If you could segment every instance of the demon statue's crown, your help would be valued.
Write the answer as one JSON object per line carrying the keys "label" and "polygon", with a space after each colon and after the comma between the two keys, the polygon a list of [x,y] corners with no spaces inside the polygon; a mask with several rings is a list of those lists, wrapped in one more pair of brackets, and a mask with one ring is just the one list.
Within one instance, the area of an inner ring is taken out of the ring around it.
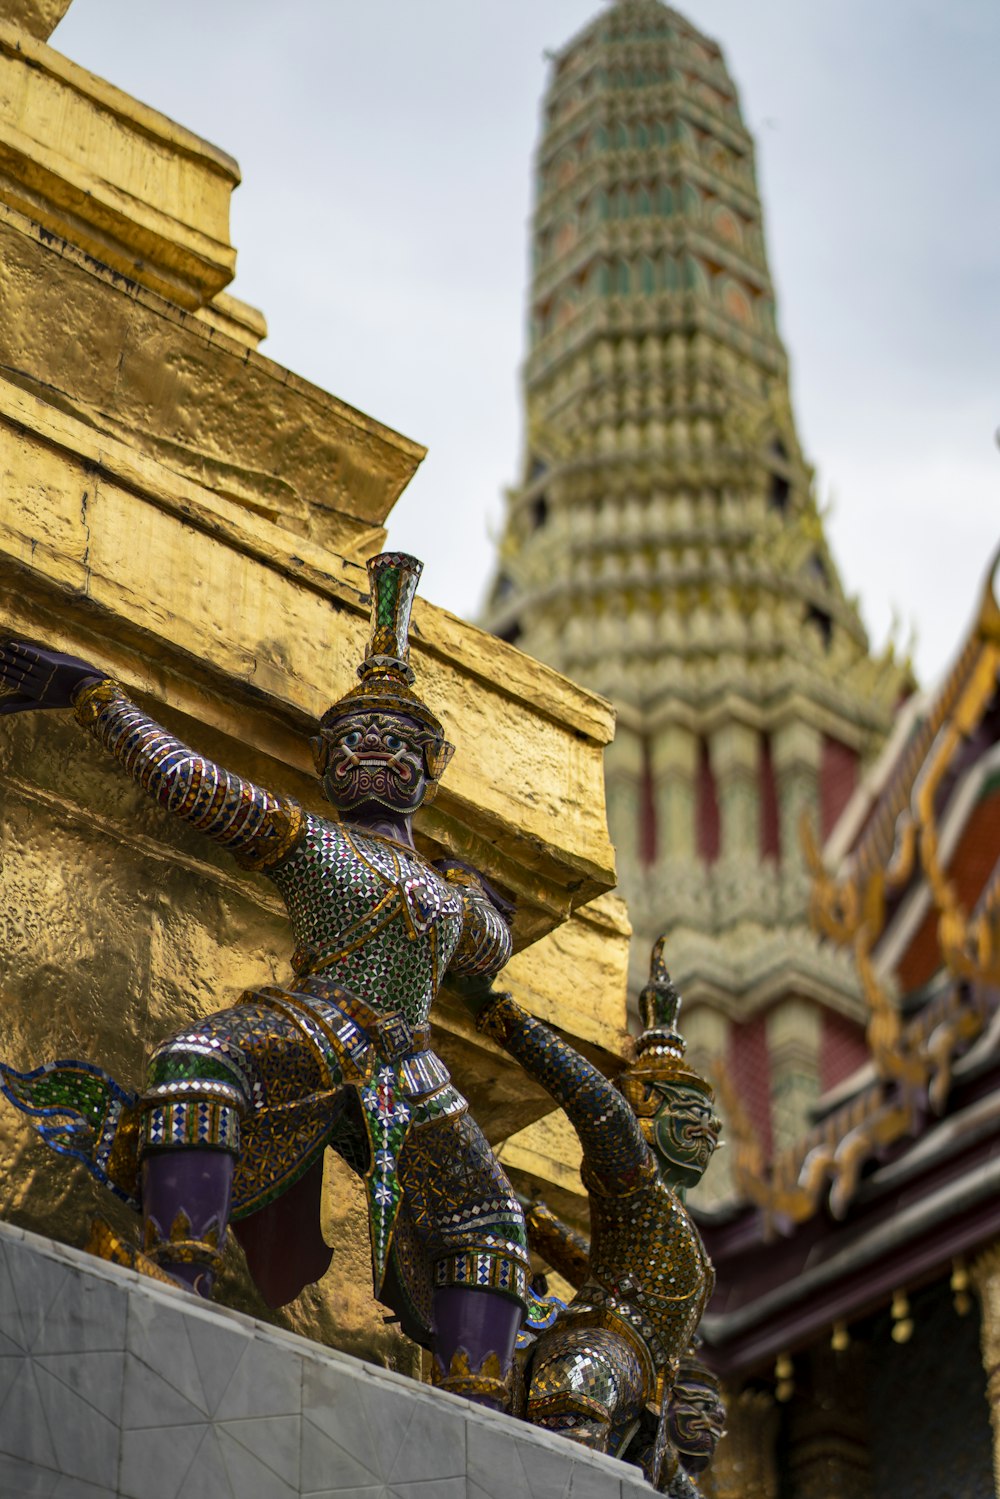
{"label": "demon statue's crown", "polygon": [[[454,754],[454,747],[445,738],[442,724],[413,689],[415,675],[409,663],[409,632],[412,607],[423,565],[419,559],[404,553],[386,552],[371,558],[367,564],[370,585],[371,631],[363,660],[358,668],[359,685],[349,690],[322,715],[321,728],[328,732],[345,718],[357,714],[382,714],[409,719],[420,728],[406,737],[422,745],[429,777],[436,782]],[[317,742],[317,760],[322,758],[322,745]]]}
{"label": "demon statue's crown", "polygon": [[622,1090],[638,1117],[652,1117],[662,1105],[662,1097],[653,1084],[677,1084],[695,1088],[714,1101],[714,1091],[709,1082],[685,1061],[686,1044],[678,1029],[681,995],[671,980],[664,961],[665,938],[660,937],[654,946],[651,957],[649,978],[639,997],[639,1007],[644,1029],[635,1044],[635,1058],[619,1080]]}

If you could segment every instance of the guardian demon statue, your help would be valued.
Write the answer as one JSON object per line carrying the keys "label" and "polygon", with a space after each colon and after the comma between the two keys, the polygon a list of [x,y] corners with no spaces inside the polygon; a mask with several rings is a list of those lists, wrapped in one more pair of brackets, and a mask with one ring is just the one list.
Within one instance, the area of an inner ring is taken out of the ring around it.
{"label": "guardian demon statue", "polygon": [[[526,1359],[526,1419],[595,1449],[641,1462],[652,1484],[666,1491],[679,1474],[679,1455],[670,1414],[675,1381],[715,1283],[712,1267],[683,1199],[685,1190],[699,1182],[717,1145],[720,1122],[714,1113],[712,1087],[684,1060],[685,1044],[676,1026],[681,999],[664,966],[662,938],[654,947],[649,980],[639,999],[645,1029],[636,1044],[636,1058],[615,1084],[554,1033],[519,1007],[508,994],[489,990],[481,980],[463,981],[461,988],[480,1028],[495,1039],[562,1105],[583,1147],[582,1179],[590,1200],[591,1244],[564,1230],[552,1214],[536,1207],[528,1213],[532,1247],[579,1288],[571,1303],[555,1316],[541,1306],[537,1338]],[[653,1406],[652,1429],[646,1412]]]}
{"label": "guardian demon statue", "polygon": [[525,1289],[527,1258],[523,1215],[508,1181],[429,1041],[428,1015],[445,973],[489,980],[510,958],[509,911],[471,869],[450,861],[433,866],[413,847],[412,815],[432,796],[453,752],[439,721],[414,691],[408,646],[409,617],[422,564],[406,555],[386,553],[369,562],[373,630],[356,686],[324,713],[314,747],[316,766],[334,815],[319,817],[201,757],[158,726],[105,674],[82,661],[15,640],[0,647],[0,713],[68,708],[158,804],[231,851],[241,865],[267,875],[284,899],[297,943],[286,985],[247,991],[235,1004],[164,1040],[152,1053],[142,1093],[131,1094],[89,1063],[55,1063],[22,1075],[0,1064],[0,1085],[54,1148],[83,1158],[92,1172],[142,1213],[141,1251],[104,1236],[107,1255],[209,1296],[230,1218],[259,1287],[273,1306],[283,1304],[324,1273],[332,1255],[320,1236],[318,1218],[322,1152],[332,1145],[366,1178],[375,1293],[399,1314],[404,1331],[434,1350],[439,1384],[488,1403],[503,1404]]}

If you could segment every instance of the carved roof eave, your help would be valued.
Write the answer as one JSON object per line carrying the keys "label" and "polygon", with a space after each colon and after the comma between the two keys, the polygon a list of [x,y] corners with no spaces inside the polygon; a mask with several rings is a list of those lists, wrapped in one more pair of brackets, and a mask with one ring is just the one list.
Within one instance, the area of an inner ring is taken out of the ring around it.
{"label": "carved roof eave", "polygon": [[[945,1114],[958,1060],[979,1041],[1000,1004],[1000,849],[969,913],[959,903],[950,864],[982,792],[1000,766],[1000,748],[988,749],[953,788],[939,828],[935,794],[960,747],[977,727],[994,696],[1000,664],[1000,613],[992,586],[1000,559],[997,555],[976,621],[958,662],[927,711],[935,731],[918,741],[924,752],[919,762],[897,748],[882,780],[884,798],[898,796],[900,764],[908,772],[909,798],[897,818],[894,864],[849,896],[820,871],[814,887],[813,924],[845,945],[850,944],[869,1009],[867,1037],[872,1058],[860,1086],[802,1138],[767,1166],[736,1096],[729,1100],[736,1154],[736,1190],[761,1212],[764,1233],[803,1224],[827,1209],[834,1219],[846,1218],[855,1199],[864,1167],[874,1158],[926,1131],[928,1114]],[[901,955],[915,926],[932,906],[938,914],[938,943],[946,984],[905,1023],[891,991],[891,959]],[[885,893],[895,875],[900,893],[909,882],[918,882],[910,900],[897,907],[892,927],[885,928]],[[718,1080],[724,1103],[733,1087],[723,1071]],[[891,939],[876,961],[876,946],[883,935]]]}
{"label": "carved roof eave", "polygon": [[[790,1231],[826,1211],[836,1221],[848,1217],[867,1163],[904,1141],[923,1134],[929,1117],[945,1114],[957,1062],[983,1035],[1000,1004],[1000,961],[995,961],[993,972],[976,981],[954,980],[898,1031],[894,1049],[899,1065],[894,1075],[876,1074],[800,1139],[766,1164],[724,1067],[717,1068],[717,1091],[731,1118],[730,1138],[735,1151],[734,1182],[738,1196],[761,1213],[761,1234],[765,1238]],[[1000,954],[1000,859],[990,885],[993,891],[991,915],[995,952]]]}
{"label": "carved roof eave", "polygon": [[809,828],[802,829],[813,880],[810,915],[818,932],[851,949],[869,1006],[868,1042],[880,1077],[904,1079],[914,1068],[902,1045],[901,1015],[891,993],[892,976],[875,958],[890,915],[916,878],[926,884],[938,914],[938,935],[944,967],[955,976],[997,982],[1000,956],[996,926],[997,878],[984,889],[976,910],[968,914],[943,866],[938,821],[940,795],[956,765],[958,757],[996,697],[1000,665],[1000,611],[994,587],[1000,552],[993,559],[975,621],[952,669],[922,715],[916,717],[905,740],[894,741],[891,760],[880,764],[874,782],[881,789],[870,800],[866,815],[850,807],[845,814],[858,830],[839,874],[829,872]]}
{"label": "carved roof eave", "polygon": [[[1000,609],[995,592],[1000,559],[999,549],[991,561],[981,600],[970,631],[944,681],[910,723],[908,735],[893,739],[869,778],[849,804],[827,847],[827,862],[822,862],[812,839],[810,853],[814,877],[814,910],[817,927],[834,941],[851,942],[864,925],[868,952],[881,935],[886,917],[886,894],[903,891],[914,873],[918,833],[934,822],[933,798],[963,742],[976,730],[996,693],[1000,661]],[[834,850],[841,854],[836,873],[829,873],[829,856]],[[843,827],[854,830],[845,848]]]}
{"label": "carved roof eave", "polygon": [[810,1345],[837,1321],[852,1322],[884,1306],[897,1288],[941,1277],[956,1256],[971,1257],[1000,1234],[998,1062],[994,1021],[988,1036],[964,1060],[960,1106],[946,1120],[926,1125],[919,1139],[865,1180],[847,1222],[816,1222],[802,1229],[786,1223],[784,1236],[768,1243],[756,1212],[697,1214],[704,1239],[716,1266],[719,1290],[700,1327],[711,1365],[724,1375],[743,1374],[770,1367],[778,1353]]}
{"label": "carved roof eave", "polygon": [[[946,881],[950,881],[957,850],[970,829],[981,801],[1000,778],[1000,743],[996,743],[974,762],[957,783],[939,821],[937,829],[937,861]],[[875,950],[876,968],[881,975],[892,975],[903,959],[929,911],[941,906],[935,898],[935,887],[922,870],[917,873],[905,895],[895,906]]]}

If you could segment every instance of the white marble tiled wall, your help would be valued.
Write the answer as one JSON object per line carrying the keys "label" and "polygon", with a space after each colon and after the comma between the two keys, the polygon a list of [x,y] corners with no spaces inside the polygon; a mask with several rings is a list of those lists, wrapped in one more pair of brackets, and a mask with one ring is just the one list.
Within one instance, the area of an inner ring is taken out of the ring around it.
{"label": "white marble tiled wall", "polygon": [[335,1499],[640,1499],[653,1493],[633,1469],[586,1453],[559,1439],[222,1308],[205,1304],[53,1242],[0,1223],[0,1499],[106,1499]]}

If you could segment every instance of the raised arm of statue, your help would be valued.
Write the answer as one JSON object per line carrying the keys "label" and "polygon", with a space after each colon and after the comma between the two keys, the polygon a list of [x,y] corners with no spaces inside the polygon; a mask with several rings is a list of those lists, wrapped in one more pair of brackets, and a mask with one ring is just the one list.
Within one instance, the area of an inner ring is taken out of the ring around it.
{"label": "raised arm of statue", "polygon": [[265,869],[287,855],[301,839],[306,823],[300,805],[288,798],[280,798],[201,756],[168,733],[131,701],[118,684],[107,679],[83,686],[76,695],[74,709],[76,717],[160,806],[233,852],[244,866]]}
{"label": "raised arm of statue", "polygon": [[480,1010],[477,1025],[501,1045],[561,1105],[580,1139],[587,1168],[596,1180],[620,1187],[624,1177],[650,1163],[650,1154],[640,1126],[630,1106],[612,1081],[547,1027],[518,1006],[509,994],[498,992]]}
{"label": "raised arm of statue", "polygon": [[525,1215],[531,1249],[541,1255],[548,1265],[565,1279],[577,1290],[587,1282],[590,1268],[589,1256],[590,1246],[588,1240],[558,1217],[542,1199],[534,1199],[527,1204]]}
{"label": "raised arm of statue", "polygon": [[296,802],[265,791],[194,752],[168,733],[133,703],[117,683],[85,662],[23,642],[9,642],[0,647],[0,687],[8,691],[0,700],[0,712],[12,713],[31,709],[73,706],[76,718],[115,756],[132,778],[163,807],[233,852],[247,867],[266,868],[289,853],[303,835],[304,815]]}

